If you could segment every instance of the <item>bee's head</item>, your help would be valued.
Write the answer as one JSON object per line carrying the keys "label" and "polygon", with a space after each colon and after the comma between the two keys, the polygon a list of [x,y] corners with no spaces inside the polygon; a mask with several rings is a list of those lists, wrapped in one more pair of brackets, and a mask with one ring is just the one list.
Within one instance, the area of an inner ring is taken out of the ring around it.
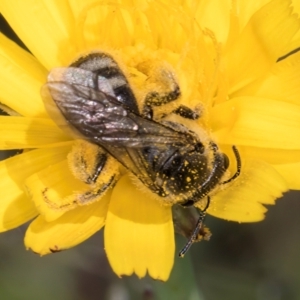
{"label": "bee's head", "polygon": [[184,204],[188,202],[184,200],[194,195],[197,195],[197,199],[193,200],[190,205],[204,197],[215,187],[220,183],[220,180],[229,166],[229,161],[227,156],[219,151],[216,145],[211,142],[206,146],[197,140],[194,144],[176,151],[166,162],[161,170],[164,181],[165,187],[170,193],[170,194],[178,196]]}

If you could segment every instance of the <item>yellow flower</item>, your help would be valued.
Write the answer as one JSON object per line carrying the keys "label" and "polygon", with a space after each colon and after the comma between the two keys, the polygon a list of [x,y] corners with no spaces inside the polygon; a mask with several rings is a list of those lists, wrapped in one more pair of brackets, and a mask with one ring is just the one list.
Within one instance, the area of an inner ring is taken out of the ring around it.
{"label": "yellow flower", "polygon": [[[287,189],[300,189],[299,171],[300,167],[300,87],[298,83],[300,71],[300,52],[287,55],[299,46],[299,35],[300,23],[288,0],[254,1],[248,3],[241,1],[169,1],[165,0],[149,1],[132,0],[106,1],[15,1],[1,0],[0,11],[33,55],[28,53],[0,34],[0,101],[20,115],[0,118],[1,128],[0,149],[29,149],[21,154],[0,163],[1,187],[0,231],[7,231],[35,218],[28,227],[25,238],[25,246],[42,255],[69,248],[83,241],[105,226],[105,249],[112,268],[120,276],[135,273],[141,278],[148,272],[153,278],[167,280],[173,264],[175,248],[171,207],[162,205],[137,188],[126,174],[118,182],[114,188],[97,201],[89,205],[76,207],[69,211],[54,209],[46,201],[50,197],[58,202],[62,199],[70,199],[74,193],[79,193],[90,188],[72,175],[67,158],[74,143],[70,137],[63,133],[47,115],[40,94],[41,87],[46,82],[47,74],[54,67],[67,66],[81,55],[94,51],[108,52],[116,59],[126,74],[135,74],[128,79],[139,100],[145,95],[146,81],[137,67],[146,64],[172,67],[182,92],[181,103],[193,108],[199,108],[202,116],[195,124],[204,129],[230,158],[230,171],[234,174],[236,166],[231,147],[236,145],[241,155],[242,163],[242,173],[238,179],[225,186],[212,196],[208,213],[220,218],[241,222],[253,222],[263,220],[266,210],[265,205],[273,204]],[[296,0],[293,4],[297,10],[300,2]]]}

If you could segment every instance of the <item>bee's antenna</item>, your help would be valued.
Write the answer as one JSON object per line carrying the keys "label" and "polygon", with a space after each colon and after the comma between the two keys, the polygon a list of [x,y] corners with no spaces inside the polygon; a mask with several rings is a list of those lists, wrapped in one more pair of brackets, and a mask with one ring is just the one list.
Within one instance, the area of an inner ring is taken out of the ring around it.
{"label": "bee's antenna", "polygon": [[227,180],[223,182],[220,183],[222,184],[226,184],[230,182],[239,176],[241,171],[241,160],[239,152],[237,148],[235,147],[237,146],[232,146],[233,151],[236,159],[237,165],[237,170],[235,174],[230,178]]}
{"label": "bee's antenna", "polygon": [[210,198],[208,195],[207,199],[207,203],[205,208],[203,209],[205,210],[200,210],[200,214],[194,230],[191,236],[185,245],[179,253],[179,257],[184,257],[184,256],[190,248],[195,241],[196,241],[200,231],[202,229],[203,223],[204,220],[206,215],[206,211],[209,206],[210,202]]}

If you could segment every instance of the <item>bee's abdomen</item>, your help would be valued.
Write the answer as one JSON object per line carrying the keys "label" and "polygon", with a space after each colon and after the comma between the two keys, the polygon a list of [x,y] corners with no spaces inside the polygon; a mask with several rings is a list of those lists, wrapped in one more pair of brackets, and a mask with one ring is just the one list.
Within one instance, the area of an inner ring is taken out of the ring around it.
{"label": "bee's abdomen", "polygon": [[[110,55],[103,53],[92,53],[84,57],[82,57],[71,65],[73,67],[77,67],[86,70],[90,71],[96,74],[96,78],[102,77],[106,79],[108,84],[112,89],[114,93],[114,97],[131,111],[139,114],[137,103],[134,95],[126,78],[124,74],[114,59]],[[96,82],[95,86],[98,86]]]}

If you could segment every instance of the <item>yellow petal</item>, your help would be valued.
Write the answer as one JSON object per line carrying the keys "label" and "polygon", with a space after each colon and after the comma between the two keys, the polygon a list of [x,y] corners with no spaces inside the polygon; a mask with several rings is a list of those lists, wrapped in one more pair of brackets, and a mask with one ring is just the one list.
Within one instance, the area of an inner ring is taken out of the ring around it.
{"label": "yellow petal", "polygon": [[74,21],[72,12],[69,5],[68,1],[43,1],[29,0],[25,1],[19,0],[14,1],[0,0],[0,10],[1,12],[17,34],[39,61],[48,69],[68,63],[74,56],[75,51],[73,46],[74,44],[70,39],[70,34],[74,26]]}
{"label": "yellow petal", "polygon": [[252,84],[241,90],[240,92],[235,94],[235,96],[251,95],[264,98],[269,98],[271,99],[284,101],[300,105],[300,87],[299,83],[300,65],[300,54],[299,52],[279,62],[272,68],[271,72],[268,73],[265,78],[261,78],[256,81]]}
{"label": "yellow petal", "polygon": [[[101,45],[101,48],[108,48],[119,49],[123,47],[130,46],[141,40],[146,44],[152,41],[155,34],[148,34],[152,27],[148,24],[147,16],[140,8],[147,5],[147,3],[140,1],[123,1],[119,2],[101,1],[84,1],[71,1],[76,15],[77,11],[77,26],[78,30],[77,35],[78,42],[81,42],[80,45],[86,51],[91,51]],[[150,5],[151,8],[155,7],[154,5]],[[75,7],[74,3],[77,3],[76,8]],[[134,25],[138,23],[138,27]],[[155,4],[158,6],[159,2]]]}
{"label": "yellow petal", "polygon": [[261,161],[255,161],[247,160],[243,162],[242,169],[242,173],[235,182],[221,191],[212,196],[211,203],[207,213],[220,218],[240,222],[254,222],[262,220],[267,210],[262,204],[274,204],[276,199],[282,196],[283,192],[287,191],[288,187],[285,181],[277,171],[271,166]]}
{"label": "yellow petal", "polygon": [[0,101],[20,114],[26,116],[46,117],[46,112],[40,96],[40,90],[42,85],[46,80],[46,71],[31,54],[22,49],[13,42],[0,33],[0,91],[1,89]]}
{"label": "yellow petal", "polygon": [[240,30],[244,28],[251,16],[265,4],[271,0],[249,1],[215,0],[205,1],[195,1],[191,0],[190,8],[196,11],[196,18],[203,28],[208,28],[214,32],[217,37],[219,42],[225,42],[228,34],[229,28],[229,19],[230,13],[238,19],[238,25]]}
{"label": "yellow petal", "polygon": [[[244,146],[239,146],[238,150],[242,158],[242,165],[243,163],[243,158],[255,160],[262,160],[267,163],[272,165],[285,180],[287,182],[289,189],[300,189],[300,176],[296,175],[299,171],[300,163],[300,150],[269,149],[265,148]],[[226,153],[230,160],[232,167],[230,165],[230,170],[233,174],[236,168],[234,162],[235,160],[231,146],[227,146],[221,145],[221,149]]]}
{"label": "yellow petal", "polygon": [[[271,148],[252,147],[248,146],[238,146],[238,150],[241,156],[248,159],[257,160],[262,160],[268,163],[273,165],[278,164],[293,163],[300,162],[300,150],[273,149]],[[231,145],[223,146],[225,145],[220,145],[220,147],[230,158],[230,162],[235,160],[232,149]]]}
{"label": "yellow petal", "polygon": [[300,149],[300,141],[299,137],[300,127],[300,105],[291,104],[291,103],[262,98],[252,97],[242,97],[230,100],[217,105],[212,109],[211,122],[214,134],[219,143],[235,145],[245,145],[265,148],[286,149],[292,149],[290,150]]}
{"label": "yellow petal", "polygon": [[40,216],[33,221],[28,228],[25,237],[25,246],[36,253],[43,255],[70,248],[82,242],[98,231],[104,226],[108,203],[110,196],[109,192],[99,201],[93,204],[78,208],[65,214],[55,221],[51,222],[47,222]]}
{"label": "yellow petal", "polygon": [[49,119],[22,117],[4,116],[0,116],[0,149],[20,149],[31,148],[48,147],[51,145],[58,144],[70,140],[57,126],[53,121]]}
{"label": "yellow petal", "polygon": [[128,176],[124,176],[117,184],[113,191],[111,202],[109,208],[105,229],[105,247],[109,261],[115,273],[121,276],[136,273],[138,277],[144,277],[147,271],[152,278],[163,280],[167,280],[173,265],[175,248],[174,241],[174,232],[171,211],[170,207],[161,206],[159,202],[149,198],[134,185],[132,183]]}
{"label": "yellow petal", "polygon": [[232,0],[211,0],[209,1],[189,1],[191,9],[195,14],[197,20],[202,26],[202,28],[208,28],[213,31],[217,38],[219,42],[224,42],[227,38],[229,27],[229,22],[230,12],[232,8]]}
{"label": "yellow petal", "polygon": [[24,193],[24,182],[26,178],[35,172],[61,160],[66,157],[68,151],[70,151],[70,146],[55,148],[34,150],[21,154],[0,162],[0,197],[1,201],[0,208],[0,231],[5,231],[17,227],[31,219],[38,213],[32,201],[27,198]]}
{"label": "yellow petal", "polygon": [[276,62],[277,58],[281,56],[283,51],[288,43],[299,29],[300,25],[296,15],[292,15],[292,10],[290,7],[290,1],[274,0],[271,1],[254,14],[236,42],[228,52],[227,61],[227,70],[230,71],[229,78],[231,89],[231,94],[242,88],[270,70],[271,66]]}
{"label": "yellow petal", "polygon": [[284,164],[273,165],[274,168],[284,177],[287,182],[289,189],[300,190],[300,178],[299,174],[300,166],[300,162],[296,163]]}
{"label": "yellow petal", "polygon": [[[295,36],[294,35],[293,42],[289,43],[289,44],[286,50],[285,53],[288,53],[293,50],[299,47],[300,35],[300,29]],[[292,0],[292,5],[294,9],[294,11],[299,17],[300,13],[300,4],[299,0]]]}

